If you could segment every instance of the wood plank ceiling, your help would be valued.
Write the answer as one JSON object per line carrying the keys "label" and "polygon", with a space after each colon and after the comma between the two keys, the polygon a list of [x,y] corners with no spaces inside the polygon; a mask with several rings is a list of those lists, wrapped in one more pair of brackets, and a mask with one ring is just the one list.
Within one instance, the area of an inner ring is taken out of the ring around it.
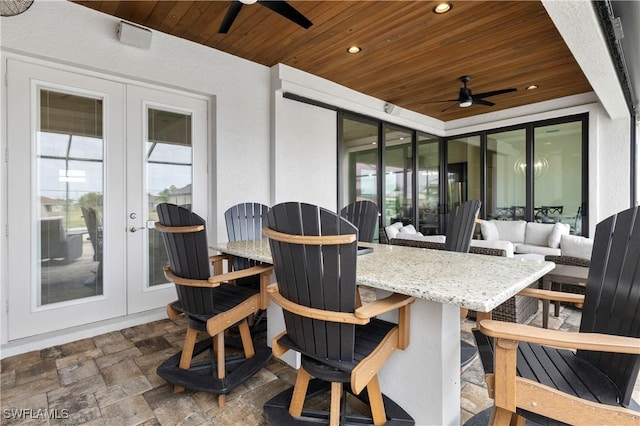
{"label": "wood plank ceiling", "polygon": [[[454,1],[450,13],[439,15],[432,12],[436,1],[289,1],[291,5],[314,23],[306,30],[260,4],[244,5],[227,35],[217,32],[231,1],[78,1],[74,2],[143,26],[202,44],[268,66],[283,63],[407,109],[446,121],[592,91],[586,78],[539,1]],[[437,102],[441,100],[457,99],[461,75],[470,75],[469,87],[474,94],[514,87],[517,91],[488,98],[495,106],[473,105],[467,108],[459,108],[455,102]],[[347,53],[347,47],[358,44],[363,50],[355,55]],[[525,90],[530,85],[538,85],[537,90]]]}

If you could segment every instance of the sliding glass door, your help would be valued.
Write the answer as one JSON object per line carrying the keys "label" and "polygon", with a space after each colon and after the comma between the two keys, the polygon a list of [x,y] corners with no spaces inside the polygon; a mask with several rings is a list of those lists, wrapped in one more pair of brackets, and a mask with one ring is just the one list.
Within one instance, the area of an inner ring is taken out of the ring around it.
{"label": "sliding glass door", "polygon": [[414,188],[414,174],[412,133],[385,125],[384,138],[384,191],[383,195],[384,215],[384,226],[397,222],[401,222],[405,225],[411,224],[415,225],[414,218],[413,198]]}
{"label": "sliding glass door", "polygon": [[533,162],[534,188],[534,219],[539,222],[547,223],[562,222],[570,225],[572,234],[582,235],[583,229],[583,180],[584,170],[582,121],[577,121],[535,127],[534,133],[534,150],[535,154]]}
{"label": "sliding glass door", "polygon": [[443,233],[442,225],[443,223],[444,210],[441,203],[441,197],[440,184],[441,170],[440,140],[432,136],[418,132],[417,135],[418,176],[417,201],[419,211],[418,218],[419,231],[424,235],[439,234]]}
{"label": "sliding glass door", "polygon": [[527,162],[526,147],[526,129],[521,129],[487,134],[486,151],[486,194],[485,211],[488,219],[511,220],[521,220],[525,219],[526,201],[526,166]]}
{"label": "sliding glass door", "polygon": [[471,136],[462,138],[450,139],[447,143],[447,188],[448,211],[452,211],[457,207],[467,201],[473,199],[481,199],[481,176],[482,166],[480,136]]}

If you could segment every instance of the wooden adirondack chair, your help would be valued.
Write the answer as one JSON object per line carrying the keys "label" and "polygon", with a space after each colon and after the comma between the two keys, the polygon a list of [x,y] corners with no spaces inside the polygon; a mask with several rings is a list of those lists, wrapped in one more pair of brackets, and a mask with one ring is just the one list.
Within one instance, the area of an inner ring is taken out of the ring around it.
{"label": "wooden adirondack chair", "polygon": [[637,206],[612,216],[598,224],[595,235],[593,252],[584,296],[553,291],[527,289],[519,294],[569,302],[584,301],[579,333],[572,333],[483,319],[474,333],[480,352],[490,396],[495,400],[490,425],[524,424],[525,418],[541,424],[556,424],[561,423],[589,425],[603,424],[640,425],[640,407],[631,397],[640,367],[640,212]]}
{"label": "wooden adirondack chair", "polygon": [[[290,349],[301,353],[301,364],[294,389],[286,391],[266,403],[265,412],[271,424],[317,424],[321,422],[337,425],[340,421],[382,424],[392,419],[397,424],[413,424],[411,417],[395,403],[381,393],[376,373],[396,348],[405,349],[409,343],[409,306],[415,298],[396,294],[359,307],[356,284],[357,230],[353,224],[328,210],[302,203],[285,203],[273,206],[269,213],[269,227],[264,232],[269,238],[277,282],[269,287],[269,294],[273,301],[283,308],[286,330],[274,338],[272,346],[274,354],[279,357]],[[331,405],[328,413],[303,409],[306,398],[327,390],[320,380],[331,385]],[[357,395],[371,408],[372,420],[365,416],[347,415],[340,405],[346,405],[346,392]],[[399,309],[399,323],[395,324],[376,319],[376,315],[393,309]],[[366,388],[366,395],[361,393]]]}
{"label": "wooden adirondack chair", "polygon": [[[269,208],[268,206],[258,203],[247,202],[234,205],[225,211],[225,222],[229,241],[241,241],[254,240],[263,238],[262,230],[267,224],[267,215]],[[250,259],[234,256],[232,261],[233,263],[233,270],[236,271],[262,264],[261,263]],[[254,276],[237,281],[236,284],[254,286],[259,286],[259,280]]]}
{"label": "wooden adirondack chair", "polygon": [[[175,283],[178,299],[167,306],[168,317],[173,318],[183,314],[189,318],[183,350],[166,361],[157,370],[157,374],[174,385],[177,393],[185,388],[217,394],[219,406],[224,407],[225,395],[259,371],[270,360],[271,352],[265,345],[258,345],[253,342],[249,329],[247,319],[260,309],[267,309],[266,287],[269,283],[272,266],[255,266],[239,271],[222,274],[223,261],[229,261],[228,256],[209,256],[204,220],[199,216],[180,206],[164,203],[157,205],[159,219],[155,229],[162,232],[169,262],[164,268],[166,278]],[[253,275],[259,276],[260,288],[230,284],[234,280]],[[235,327],[239,328],[240,342],[229,338],[225,343],[225,331]],[[202,361],[192,362],[200,353],[212,349],[212,356]],[[196,344],[198,332],[206,332],[210,336]],[[227,354],[225,345],[234,350]],[[212,263],[214,274],[210,273]]]}
{"label": "wooden adirondack chair", "polygon": [[358,228],[358,241],[365,242],[373,242],[375,230],[378,225],[378,215],[379,211],[376,203],[368,200],[360,200],[346,206],[340,211],[340,216],[348,220]]}

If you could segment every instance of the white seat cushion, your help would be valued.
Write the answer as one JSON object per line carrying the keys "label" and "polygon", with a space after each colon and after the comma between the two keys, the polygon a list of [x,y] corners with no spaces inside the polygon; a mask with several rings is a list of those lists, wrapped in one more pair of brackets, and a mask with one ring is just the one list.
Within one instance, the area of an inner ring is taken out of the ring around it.
{"label": "white seat cushion", "polygon": [[390,240],[396,237],[400,230],[403,226],[402,222],[396,222],[384,228],[388,238]]}
{"label": "white seat cushion", "polygon": [[548,255],[553,255],[558,256],[562,253],[560,249],[552,248],[545,246],[534,245],[524,244],[515,244],[515,253],[518,254],[518,253],[522,254],[527,253],[543,255],[543,256]]}
{"label": "white seat cushion", "polygon": [[526,232],[525,236],[524,243],[530,245],[544,246],[544,247],[548,246],[549,236],[554,228],[555,224],[545,224],[533,222],[526,222]]}
{"label": "white seat cushion", "polygon": [[496,227],[498,231],[499,237],[498,239],[501,240],[511,241],[513,243],[523,243],[525,240],[525,234],[527,222],[522,220],[510,221],[490,220]]}
{"label": "white seat cushion", "polygon": [[593,240],[585,237],[572,235],[562,235],[560,246],[562,255],[581,258],[590,260],[591,258],[593,246]]}
{"label": "white seat cushion", "polygon": [[446,237],[443,235],[423,235],[419,233],[413,234],[399,232],[395,237],[397,239],[415,240],[420,241],[425,241],[439,243],[443,243],[446,241]]}
{"label": "white seat cushion", "polygon": [[482,220],[481,225],[481,232],[483,240],[491,241],[495,241],[499,240],[499,235],[498,230],[493,221]]}
{"label": "white seat cushion", "polygon": [[407,224],[409,225],[403,226],[404,227],[400,228],[399,233],[414,234],[412,235],[419,234],[415,228],[412,224]]}

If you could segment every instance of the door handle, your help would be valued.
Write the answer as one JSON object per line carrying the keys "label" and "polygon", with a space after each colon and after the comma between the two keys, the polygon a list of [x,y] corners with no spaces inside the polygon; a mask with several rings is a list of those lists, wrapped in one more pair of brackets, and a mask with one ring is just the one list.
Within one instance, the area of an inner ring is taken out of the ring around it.
{"label": "door handle", "polygon": [[129,228],[129,232],[134,233],[140,230],[146,229],[147,228],[143,226],[141,227],[132,226]]}

